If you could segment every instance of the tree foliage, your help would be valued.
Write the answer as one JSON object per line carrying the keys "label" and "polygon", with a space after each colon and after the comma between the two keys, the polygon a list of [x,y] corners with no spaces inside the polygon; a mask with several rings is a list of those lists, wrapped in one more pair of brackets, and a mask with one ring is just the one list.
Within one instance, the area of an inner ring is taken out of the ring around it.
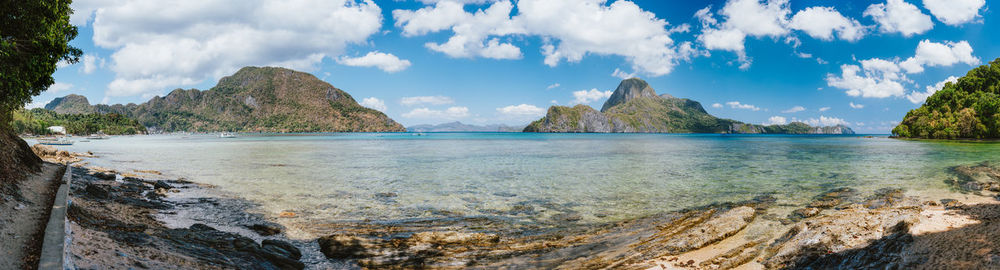
{"label": "tree foliage", "polygon": [[970,71],[955,83],[948,83],[941,89],[927,99],[924,105],[916,109],[909,111],[899,125],[893,129],[892,133],[897,136],[911,138],[948,139],[977,139],[1000,138],[1000,57],[986,65],[980,66]]}
{"label": "tree foliage", "polygon": [[67,43],[77,36],[77,28],[69,23],[71,13],[70,0],[0,0],[0,8],[3,12],[0,16],[0,127],[9,123],[13,111],[20,108],[26,103],[30,102],[32,97],[39,94],[54,83],[52,76],[59,61],[77,63],[82,53],[80,49],[71,46]]}
{"label": "tree foliage", "polygon": [[58,114],[53,111],[39,108],[29,110],[19,110],[14,112],[13,116],[13,120],[10,125],[13,132],[17,134],[25,134],[44,135],[49,134],[48,127],[53,126],[64,126],[68,134],[84,135],[96,133],[100,131],[110,135],[126,135],[146,133],[146,128],[137,121],[115,113],[101,114],[96,113],[86,114]]}

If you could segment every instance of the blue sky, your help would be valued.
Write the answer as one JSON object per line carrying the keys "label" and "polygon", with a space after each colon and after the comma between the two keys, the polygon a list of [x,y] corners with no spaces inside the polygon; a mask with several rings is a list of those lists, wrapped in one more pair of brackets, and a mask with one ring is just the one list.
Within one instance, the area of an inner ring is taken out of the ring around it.
{"label": "blue sky", "polygon": [[863,133],[885,133],[941,83],[1000,56],[998,26],[990,6],[982,0],[788,1],[777,0],[673,1],[522,0],[518,1],[458,0],[386,1],[321,0],[265,1],[180,0],[172,2],[128,0],[76,0],[72,22],[80,27],[80,36],[71,43],[86,52],[82,63],[61,66],[54,76],[57,83],[28,105],[38,108],[54,98],[72,93],[85,95],[94,103],[139,103],[177,88],[209,89],[221,78],[244,66],[282,66],[308,72],[353,95],[361,104],[381,110],[404,125],[447,122],[524,124],[541,117],[549,106],[583,103],[598,108],[623,77],[636,76],[647,80],[658,93],[699,100],[712,115],[754,123],[784,123],[801,120],[811,124],[846,124]]}

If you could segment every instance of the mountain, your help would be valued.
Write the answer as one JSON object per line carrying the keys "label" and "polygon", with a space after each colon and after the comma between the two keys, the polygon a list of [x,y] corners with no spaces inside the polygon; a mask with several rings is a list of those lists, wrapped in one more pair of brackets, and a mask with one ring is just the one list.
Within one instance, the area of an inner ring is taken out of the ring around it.
{"label": "mountain", "polygon": [[527,132],[575,132],[618,133],[751,133],[774,134],[854,134],[853,130],[845,126],[823,127],[811,127],[803,123],[767,126],[748,124],[733,120],[718,118],[707,113],[700,103],[691,99],[678,98],[665,94],[659,96],[647,82],[637,78],[631,78],[622,81],[599,111],[585,105],[577,105],[573,107],[559,106],[550,107],[545,117],[530,124],[523,130]]}
{"label": "mountain", "polygon": [[244,67],[234,74],[221,79],[216,86],[208,90],[176,89],[164,97],[155,97],[142,104],[90,106],[84,99],[66,97],[55,100],[46,107],[86,110],[81,104],[87,104],[92,112],[121,114],[138,121],[152,130],[168,132],[181,131],[292,132],[403,132],[405,128],[381,112],[361,106],[347,93],[309,74],[282,68],[268,67]]}
{"label": "mountain", "polygon": [[494,125],[468,125],[457,121],[455,122],[433,125],[416,125],[407,128],[407,131],[414,132],[522,132],[523,127],[492,124]]}
{"label": "mountain", "polygon": [[946,83],[943,88],[928,97],[922,106],[908,112],[899,124],[892,131],[894,136],[909,138],[948,139],[991,139],[1000,138],[1000,57],[988,64],[975,68],[954,83],[950,82]]}
{"label": "mountain", "polygon": [[44,106],[45,109],[53,111],[60,114],[83,114],[94,113],[95,111],[93,106],[91,106],[87,98],[83,96],[74,94],[72,94],[55,99]]}

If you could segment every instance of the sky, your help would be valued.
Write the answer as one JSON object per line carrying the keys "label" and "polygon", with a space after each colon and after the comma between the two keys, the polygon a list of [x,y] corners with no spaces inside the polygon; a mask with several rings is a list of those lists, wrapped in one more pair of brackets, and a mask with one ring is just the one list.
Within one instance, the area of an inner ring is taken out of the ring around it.
{"label": "sky", "polygon": [[54,76],[56,83],[26,107],[40,107],[57,97],[80,93],[96,104],[141,103],[179,88],[209,90],[218,80],[245,66],[279,66],[307,72],[351,94],[362,105],[379,110],[406,126],[457,121],[474,124],[526,124],[543,116],[549,106],[584,104],[599,108],[623,78],[638,77],[647,81],[658,93],[697,100],[713,115],[751,123],[778,124],[800,121],[813,125],[845,124],[862,133],[888,133],[908,111],[920,106],[926,97],[971,69],[1000,57],[1000,24],[985,0],[887,0],[883,1],[781,0],[674,1],[654,0],[522,0],[518,1],[466,0],[371,1],[365,0],[183,0],[161,1],[129,0],[75,0],[71,23],[79,27],[79,36],[70,43],[85,52],[78,64],[61,63]]}

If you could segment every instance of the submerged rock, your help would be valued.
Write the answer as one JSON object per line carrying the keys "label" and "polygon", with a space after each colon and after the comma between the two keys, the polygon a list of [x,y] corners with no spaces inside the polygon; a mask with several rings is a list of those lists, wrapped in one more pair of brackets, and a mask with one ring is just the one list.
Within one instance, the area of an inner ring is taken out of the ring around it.
{"label": "submerged rock", "polygon": [[168,190],[173,188],[172,186],[165,181],[163,180],[157,180],[153,185],[155,189],[161,189]]}
{"label": "submerged rock", "polygon": [[282,226],[278,224],[270,223],[260,223],[258,224],[254,224],[247,226],[248,228],[262,236],[269,236],[278,234],[282,232]]}

